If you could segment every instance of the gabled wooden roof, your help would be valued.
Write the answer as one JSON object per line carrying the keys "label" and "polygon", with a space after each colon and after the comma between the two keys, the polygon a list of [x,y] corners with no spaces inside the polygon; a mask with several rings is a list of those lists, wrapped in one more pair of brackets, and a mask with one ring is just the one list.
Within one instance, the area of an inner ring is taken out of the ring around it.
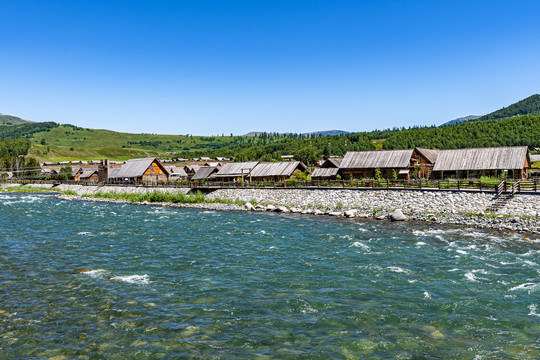
{"label": "gabled wooden roof", "polygon": [[528,149],[525,145],[518,147],[502,147],[480,148],[441,150],[438,157],[433,170],[438,171],[480,170],[494,170],[517,169],[523,169],[528,155]]}
{"label": "gabled wooden roof", "polygon": [[424,157],[433,165],[436,161],[440,151],[439,149],[433,149],[419,148],[415,148],[416,152],[418,153]]}
{"label": "gabled wooden roof", "polygon": [[408,168],[413,153],[413,149],[407,149],[405,150],[393,150],[371,151],[351,151],[347,152],[340,165],[340,169],[364,169],[387,168]]}
{"label": "gabled wooden roof", "polygon": [[339,168],[343,160],[344,159],[336,158],[329,158],[322,163],[320,167],[323,168]]}
{"label": "gabled wooden roof", "polygon": [[175,166],[165,166],[166,170],[170,173],[168,174],[178,174],[182,177],[187,177],[187,174],[184,168]]}
{"label": "gabled wooden roof", "polygon": [[201,166],[199,165],[187,165],[183,167],[185,168],[183,169],[187,172],[185,173],[193,174],[197,172]]}
{"label": "gabled wooden roof", "polygon": [[200,167],[192,178],[191,180],[200,180],[209,178],[210,176],[216,172],[217,172],[217,167],[201,166],[203,167]]}
{"label": "gabled wooden roof", "polygon": [[249,162],[234,162],[225,164],[221,167],[215,177],[237,177],[242,176],[242,171],[244,171],[244,175],[249,175],[249,170],[253,170],[258,163],[260,162],[256,161]]}
{"label": "gabled wooden roof", "polygon": [[254,167],[251,173],[251,177],[256,178],[261,177],[284,176],[288,177],[292,175],[294,171],[298,169],[302,171],[308,170],[307,169],[306,165],[299,161],[286,161],[282,162],[268,162],[260,163]]}
{"label": "gabled wooden roof", "polygon": [[80,179],[90,178],[92,175],[97,174],[98,174],[98,170],[96,169],[84,169],[80,176]]}
{"label": "gabled wooden roof", "polygon": [[127,161],[125,165],[123,165],[118,173],[115,174],[115,177],[120,178],[129,178],[142,177],[146,171],[151,165],[155,160],[162,169],[167,176],[169,172],[160,164],[156,157],[153,158],[149,158],[131,159]]}
{"label": "gabled wooden roof", "polygon": [[311,176],[311,178],[329,178],[337,175],[339,170],[338,168],[316,168],[313,172]]}
{"label": "gabled wooden roof", "polygon": [[117,175],[120,170],[120,168],[113,168],[113,170],[112,168],[109,174],[108,177],[110,179],[118,178],[118,176]]}

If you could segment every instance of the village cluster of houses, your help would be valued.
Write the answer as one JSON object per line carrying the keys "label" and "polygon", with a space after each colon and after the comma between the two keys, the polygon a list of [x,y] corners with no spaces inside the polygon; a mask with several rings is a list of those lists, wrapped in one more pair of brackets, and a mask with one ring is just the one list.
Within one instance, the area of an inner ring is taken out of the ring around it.
{"label": "village cluster of houses", "polygon": [[[309,176],[314,180],[382,178],[391,179],[438,179],[451,178],[468,179],[485,177],[525,178],[535,175],[540,175],[540,169],[532,167],[533,162],[540,161],[540,155],[531,155],[525,145],[517,147],[503,147],[456,149],[445,150],[420,148],[399,150],[361,151],[348,151],[343,158],[330,158],[321,162],[319,167],[315,168]],[[155,158],[130,159],[126,163],[101,160],[98,167],[87,168],[75,166],[71,177],[76,181],[95,183],[101,182],[116,183],[159,183],[182,180],[211,182],[216,181],[281,181],[305,175],[309,172],[308,167],[303,163],[290,158],[277,162],[261,162],[257,161],[239,162],[225,162],[221,159],[210,159],[202,165],[169,166]]]}

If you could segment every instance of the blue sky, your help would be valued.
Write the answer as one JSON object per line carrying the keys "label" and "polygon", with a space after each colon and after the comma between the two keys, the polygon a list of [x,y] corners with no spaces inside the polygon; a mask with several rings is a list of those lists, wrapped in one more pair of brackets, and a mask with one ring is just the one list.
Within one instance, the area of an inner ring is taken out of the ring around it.
{"label": "blue sky", "polygon": [[0,49],[0,112],[36,121],[53,121],[87,127],[139,133],[213,135],[225,133],[243,134],[252,131],[303,132],[332,129],[362,131],[400,126],[439,124],[461,116],[487,113],[540,92],[540,26],[538,22],[540,1],[321,1],[311,0],[233,1],[164,1],[18,0],[0,2]]}

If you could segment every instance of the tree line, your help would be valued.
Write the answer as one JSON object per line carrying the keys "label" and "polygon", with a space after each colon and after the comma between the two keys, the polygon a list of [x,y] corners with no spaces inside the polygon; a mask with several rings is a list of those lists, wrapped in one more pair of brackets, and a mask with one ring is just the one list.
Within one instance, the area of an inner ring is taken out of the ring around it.
{"label": "tree line", "polygon": [[41,123],[33,123],[18,125],[0,125],[0,140],[19,138],[31,138],[33,134],[44,131],[49,131],[54,128],[59,126],[59,124],[52,122],[45,122]]}
{"label": "tree line", "polygon": [[41,171],[38,161],[32,157],[26,157],[23,155],[27,155],[31,145],[30,141],[28,139],[17,138],[0,141],[0,170],[4,172],[0,174],[2,178],[7,176],[6,172],[13,172],[16,177],[33,177],[39,175]]}

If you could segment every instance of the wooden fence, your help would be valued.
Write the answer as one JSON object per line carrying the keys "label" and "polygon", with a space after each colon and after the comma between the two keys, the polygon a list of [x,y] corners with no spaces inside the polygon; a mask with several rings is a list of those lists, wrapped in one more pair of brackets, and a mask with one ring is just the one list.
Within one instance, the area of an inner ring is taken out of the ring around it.
{"label": "wooden fence", "polygon": [[1,180],[0,183],[12,183],[23,184],[27,183],[46,184],[73,184],[95,186],[107,185],[120,187],[125,186],[164,187],[180,187],[205,190],[213,190],[225,188],[284,188],[323,189],[381,189],[404,190],[409,189],[463,191],[470,191],[493,192],[498,195],[505,193],[540,193],[540,179],[493,181],[489,182],[476,179],[460,180],[396,180],[392,179],[334,180],[300,180],[235,182],[213,181],[191,181],[187,180],[161,183],[132,183],[134,182],[108,184],[104,183],[100,184],[69,180],[62,181],[54,180],[27,180]]}

